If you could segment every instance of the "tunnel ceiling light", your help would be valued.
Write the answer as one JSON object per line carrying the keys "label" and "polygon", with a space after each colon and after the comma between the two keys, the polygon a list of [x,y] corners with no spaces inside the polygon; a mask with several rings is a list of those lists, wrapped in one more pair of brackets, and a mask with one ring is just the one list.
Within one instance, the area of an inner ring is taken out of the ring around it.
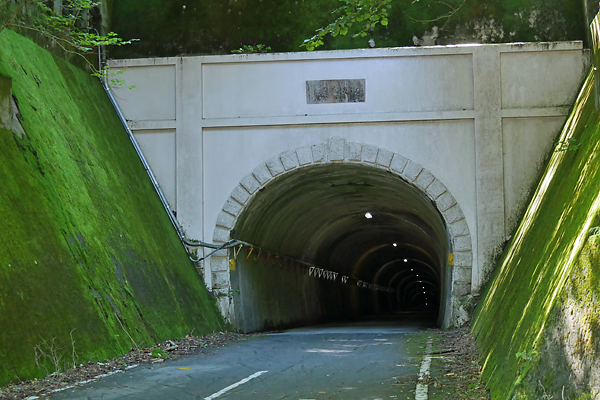
{"label": "tunnel ceiling light", "polygon": [[366,212],[365,215],[365,216],[367,219],[371,219],[373,217],[371,213],[370,212]]}
{"label": "tunnel ceiling light", "polygon": [[393,246],[396,247],[397,247],[397,243],[393,243]]}
{"label": "tunnel ceiling light", "polygon": [[[406,259],[403,260],[405,263],[409,261]],[[412,272],[412,269],[411,270]]]}

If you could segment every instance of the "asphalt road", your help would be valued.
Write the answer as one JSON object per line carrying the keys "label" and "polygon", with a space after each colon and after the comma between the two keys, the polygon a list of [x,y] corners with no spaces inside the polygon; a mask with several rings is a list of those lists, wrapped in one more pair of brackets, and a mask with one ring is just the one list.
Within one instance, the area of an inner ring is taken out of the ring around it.
{"label": "asphalt road", "polygon": [[415,382],[423,352],[423,335],[415,336],[427,326],[420,322],[371,321],[344,325],[325,325],[257,336],[197,355],[183,357],[163,363],[137,367],[126,372],[113,375],[79,388],[71,389],[52,395],[50,399],[104,399],[154,400],[239,399],[292,399],[296,400],[319,399],[414,399]]}

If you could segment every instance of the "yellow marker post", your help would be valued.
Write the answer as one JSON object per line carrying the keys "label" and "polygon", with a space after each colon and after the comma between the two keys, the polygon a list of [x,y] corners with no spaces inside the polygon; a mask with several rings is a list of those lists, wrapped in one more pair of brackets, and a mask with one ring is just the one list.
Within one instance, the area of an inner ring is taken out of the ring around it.
{"label": "yellow marker post", "polygon": [[236,269],[236,260],[233,259],[229,261],[230,270],[233,271],[237,270]]}
{"label": "yellow marker post", "polygon": [[451,252],[448,256],[448,265],[449,265],[453,266],[454,264],[454,254],[452,253]]}

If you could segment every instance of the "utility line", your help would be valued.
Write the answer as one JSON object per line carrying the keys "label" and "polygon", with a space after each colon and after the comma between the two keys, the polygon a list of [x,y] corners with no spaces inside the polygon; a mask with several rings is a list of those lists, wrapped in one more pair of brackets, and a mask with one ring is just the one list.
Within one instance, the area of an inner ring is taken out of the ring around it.
{"label": "utility line", "polygon": [[[106,77],[102,77],[100,80],[104,89],[128,136],[143,166],[146,171],[157,194],[172,224],[190,259],[195,262],[201,261],[207,258],[219,250],[235,246],[238,241],[229,241],[222,245],[198,241],[189,240],[185,236],[184,230],[171,209],[164,194],[161,189],[156,178],[151,169],[138,143],[110,89],[107,84]],[[188,247],[202,247],[216,249],[205,257],[197,259],[192,258]],[[99,62],[102,70],[105,71],[105,63],[103,59],[103,53],[99,51]]]}

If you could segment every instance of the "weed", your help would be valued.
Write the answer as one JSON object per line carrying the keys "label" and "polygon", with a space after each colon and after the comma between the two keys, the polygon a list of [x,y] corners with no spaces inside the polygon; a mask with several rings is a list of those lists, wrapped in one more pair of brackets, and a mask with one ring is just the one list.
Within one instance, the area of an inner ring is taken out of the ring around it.
{"label": "weed", "polygon": [[[56,336],[50,341],[42,338],[42,342],[36,345],[34,349],[35,358],[35,362],[38,368],[42,368],[45,370],[47,375],[55,375],[61,372],[61,361],[63,356],[60,352],[64,349],[56,342]],[[51,363],[54,369],[51,374],[46,365],[47,360]]]}
{"label": "weed", "polygon": [[577,151],[578,149],[581,145],[581,143],[577,143],[577,138],[572,137],[564,141],[557,142],[554,144],[555,148],[555,152],[573,151]]}
{"label": "weed", "polygon": [[250,45],[244,45],[240,48],[235,50],[232,50],[232,53],[241,54],[263,53],[266,53],[271,52],[271,47],[263,44],[257,44],[256,46]]}

